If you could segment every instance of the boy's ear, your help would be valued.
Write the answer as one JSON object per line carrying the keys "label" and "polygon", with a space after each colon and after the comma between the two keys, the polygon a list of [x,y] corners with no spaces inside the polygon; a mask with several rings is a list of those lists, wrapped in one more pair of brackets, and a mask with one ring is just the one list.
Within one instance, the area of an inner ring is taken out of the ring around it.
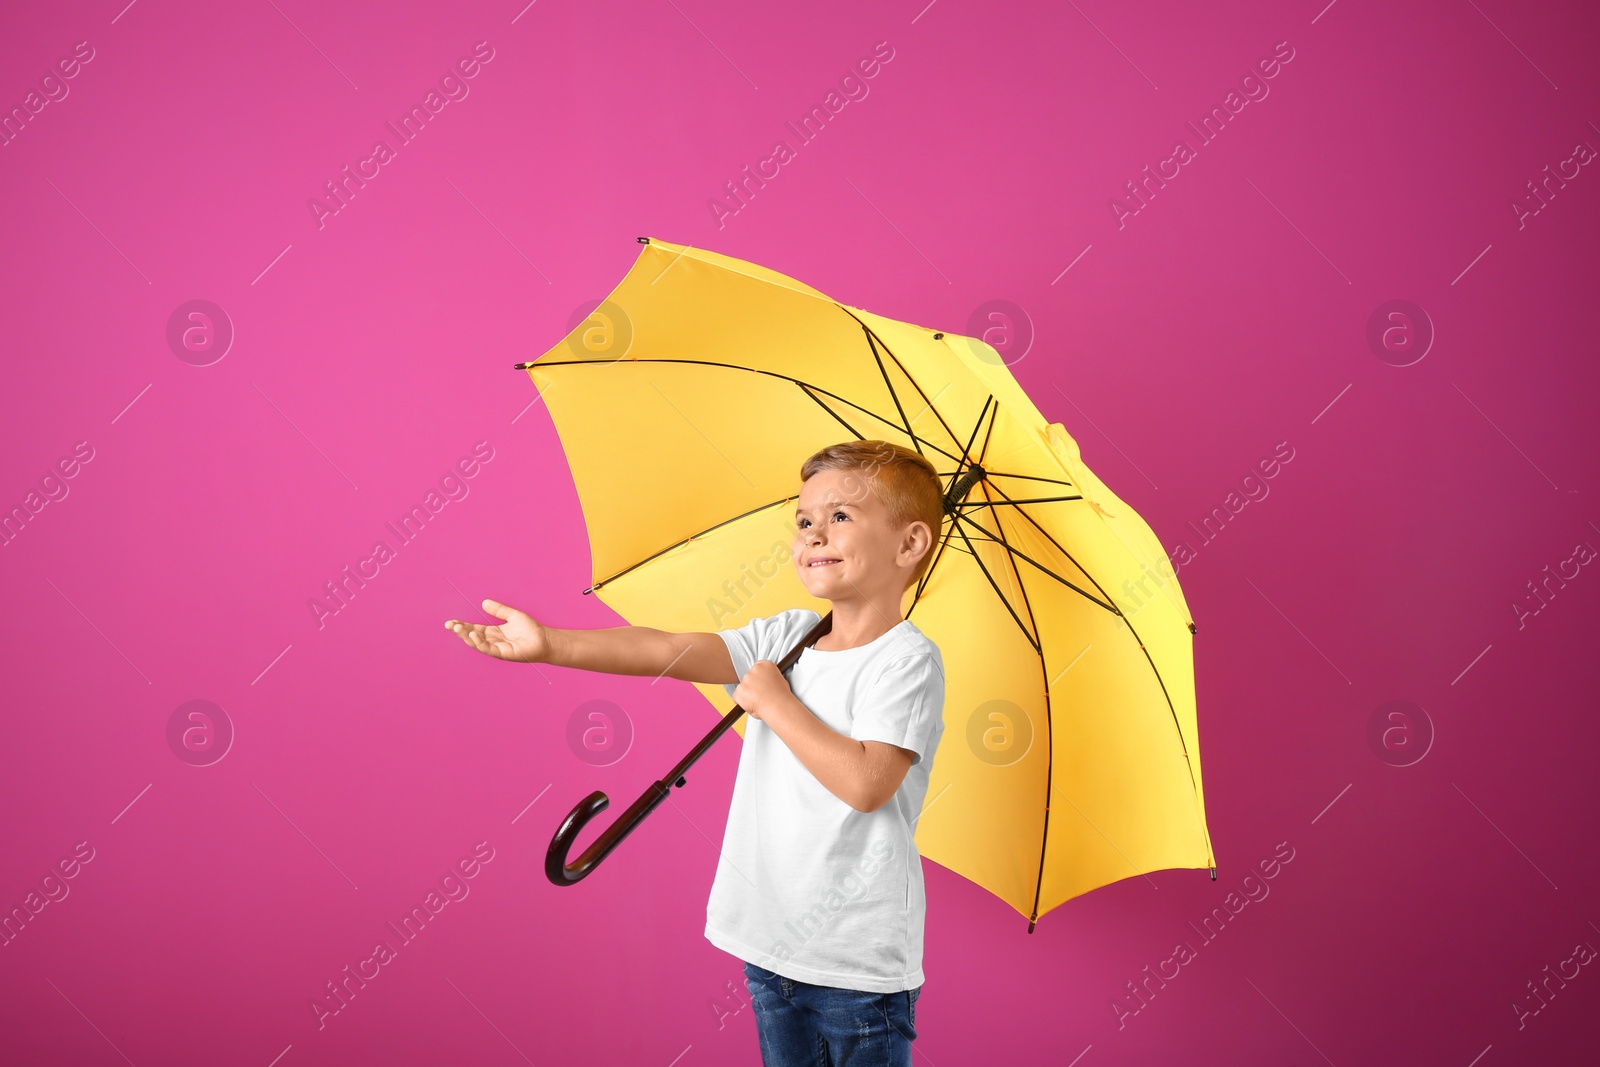
{"label": "boy's ear", "polygon": [[[931,552],[933,548],[933,538],[927,523],[918,519],[906,526],[903,532],[903,546],[914,553],[919,538],[924,539],[926,545],[925,552]],[[913,563],[920,563],[920,555]]]}

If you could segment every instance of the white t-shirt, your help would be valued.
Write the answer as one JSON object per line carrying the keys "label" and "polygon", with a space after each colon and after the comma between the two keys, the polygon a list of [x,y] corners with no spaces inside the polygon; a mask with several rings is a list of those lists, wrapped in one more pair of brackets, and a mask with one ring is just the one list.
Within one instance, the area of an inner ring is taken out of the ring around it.
{"label": "white t-shirt", "polygon": [[[928,788],[930,770],[943,729],[944,677],[940,649],[908,619],[873,641],[853,649],[829,651],[807,648],[786,675],[793,694],[824,724],[853,739],[887,742],[914,752],[913,762],[893,798],[874,812],[861,812],[829,792],[764,721],[747,718],[723,845],[707,908],[706,938],[716,947],[764,969],[807,983],[883,993],[913,989],[923,984],[924,879],[913,836]],[[740,679],[759,660],[778,662],[821,620],[818,612],[797,607],[721,633]],[[723,687],[732,697],[738,684]]]}

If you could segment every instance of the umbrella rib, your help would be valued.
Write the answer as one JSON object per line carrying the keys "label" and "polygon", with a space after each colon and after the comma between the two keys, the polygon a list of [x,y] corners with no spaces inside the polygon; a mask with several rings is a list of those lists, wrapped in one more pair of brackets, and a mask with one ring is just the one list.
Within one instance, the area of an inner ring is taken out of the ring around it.
{"label": "umbrella rib", "polygon": [[1038,641],[1028,630],[1012,606],[1009,600],[1001,590],[964,532],[958,530],[962,538],[972,550],[973,558],[985,578],[989,581],[1001,603],[1006,607],[1031,647],[1042,657],[1042,650]]}
{"label": "umbrella rib", "polygon": [[[987,396],[973,425],[972,430],[962,450],[963,460],[958,460],[956,470],[952,473],[950,489],[944,494],[947,498],[952,495],[963,474],[963,461],[968,469],[973,465],[972,456],[972,445],[994,400],[992,394]],[[953,515],[966,504],[964,500],[947,499],[947,507]],[[998,404],[994,411],[998,414]],[[985,439],[985,449],[988,443]]]}
{"label": "umbrella rib", "polygon": [[1031,504],[1079,500],[1083,499],[1081,495],[1046,498],[1038,498],[1010,499],[998,501],[987,500],[966,505],[966,509],[975,509],[983,507],[1012,506],[1023,504]]}
{"label": "umbrella rib", "polygon": [[[1016,513],[1021,515],[1029,521],[1047,541],[1057,549],[1065,557],[1077,567],[1080,572],[1084,574],[1100,593],[1106,596],[1107,600],[1103,604],[1118,614],[1122,614],[1119,610],[1109,603],[1109,596],[1088,571],[1081,566],[1068,550],[1067,550],[1046,531],[1025,511],[1020,511]],[[1001,495],[1008,502],[1011,498],[1002,490],[997,485],[994,490]],[[1036,562],[1034,566],[1040,566]],[[1041,567],[1041,569],[1048,569]]]}
{"label": "umbrella rib", "polygon": [[[945,508],[952,517],[952,521],[947,529],[933,560],[918,586],[917,595],[912,604],[920,597],[946,547],[950,547],[951,535],[956,531],[957,525],[953,520],[960,508],[964,506],[963,501],[953,501]],[[986,400],[976,420],[971,434],[963,450],[963,455],[970,457],[972,443],[993,398],[991,394]],[[962,460],[957,460],[957,469],[950,474],[950,485],[952,490],[962,474]],[[974,550],[971,554],[975,559],[977,554]]]}
{"label": "umbrella rib", "polygon": [[[1015,513],[1034,525],[1034,530],[1037,530],[1045,539],[1047,541],[1054,545],[1059,552],[1066,557],[1075,568],[1078,568],[1078,573],[1082,574],[1094,584],[1094,589],[1098,589],[1105,598],[1106,596],[1106,600],[1099,600],[1095,597],[1090,597],[1087,592],[1082,594],[1088,597],[1103,608],[1108,608],[1114,613],[1123,617],[1124,622],[1128,616],[1123,616],[1121,609],[1109,602],[1110,600],[1110,593],[1107,593],[1106,590],[1102,589],[1098,581],[1094,581],[1094,576],[1086,571],[1082,564],[1077,561],[1072,555],[1072,554],[1062,547],[1061,542],[1057,541],[1041,526],[1036,523],[1033,516],[1021,511]],[[1017,555],[1022,555],[1023,558],[1036,566],[1047,574],[1051,573],[1050,569],[1028,558],[1019,551]],[[1007,503],[1012,499],[1005,496],[1005,492],[1000,486],[995,486],[995,492],[1005,497]],[[1128,629],[1134,636],[1134,640],[1138,640],[1139,635],[1133,629],[1133,624],[1128,621]],[[1139,641],[1139,648],[1144,648],[1144,641]],[[1160,673],[1159,671],[1155,677],[1160,678]],[[1010,550],[1011,544],[1006,544],[1006,546]],[[1164,684],[1162,688],[1164,692],[1166,688]],[[1016,553],[1016,548],[1011,550]],[[1148,658],[1150,653],[1145,653]],[[1077,585],[1074,585],[1074,589],[1077,589]],[[1061,579],[1061,581],[1066,581],[1066,579]],[[1083,592],[1083,590],[1078,590],[1078,592]],[[1153,666],[1154,668],[1154,664],[1149,664]]]}
{"label": "umbrella rib", "polygon": [[[913,600],[913,609],[920,599],[925,588],[957,528],[954,518],[962,505],[961,501],[955,501],[948,510],[952,520],[945,532],[932,562],[918,584],[916,594]],[[969,456],[972,442],[993,398],[992,394],[985,402],[974,425],[973,431],[963,451],[964,455]],[[956,469],[950,476],[952,489],[961,476],[962,470],[962,461],[958,459]],[[976,551],[971,554],[976,558]]]}
{"label": "umbrella rib", "polygon": [[[1049,840],[1050,802],[1052,794],[1054,761],[1053,757],[1046,762],[1046,776],[1043,819],[1036,872],[1036,884],[1029,929],[1031,934],[1038,916],[1046,854]],[[1038,659],[1043,685],[1045,733],[1045,751],[1053,754],[1053,719],[1049,680],[1041,640],[1035,646],[1039,652]],[[1038,633],[1038,621],[1032,610],[1024,579],[1009,551],[1010,545],[1005,542],[997,513],[990,511],[996,516],[997,538],[1007,550],[1006,558],[1010,565],[1033,631]],[[986,499],[991,487],[983,485],[986,505],[991,502]]]}
{"label": "umbrella rib", "polygon": [[[994,403],[994,398],[992,394],[986,397],[984,404],[975,421],[970,435],[963,449],[963,456],[967,457],[967,464],[971,466],[972,446],[983,423],[985,415],[989,413],[990,405],[994,404],[994,415],[990,415],[990,432],[992,432],[994,420],[998,413],[998,405]],[[958,461],[958,468],[954,475],[957,479],[962,472]],[[989,438],[986,435],[983,449],[986,453]]]}
{"label": "umbrella rib", "polygon": [[[869,346],[873,347],[874,356],[877,357],[876,346],[882,346],[883,350],[901,371],[943,428],[949,440],[953,443],[957,440],[956,435],[937,408],[922,389],[915,379],[893,353],[886,343],[846,306],[836,303],[836,306],[847,314],[861,326],[869,341]],[[884,372],[885,383],[899,410],[899,399],[888,379],[886,372]],[[914,442],[918,440],[907,425],[907,432]],[[929,447],[938,448],[929,441]],[[880,372],[883,364],[879,359]],[[938,449],[945,455],[944,450]],[[902,418],[904,414],[901,408]]]}
{"label": "umbrella rib", "polygon": [[[795,383],[822,408],[855,436],[859,440],[866,440],[863,435],[840,415],[817,397],[815,392],[822,392],[897,430],[901,428],[881,415],[827,391],[818,389],[809,383],[794,379]],[[960,458],[949,453],[928,439],[912,434],[911,439],[925,444],[931,449],[957,463],[959,472]]]}
{"label": "umbrella rib", "polygon": [[[862,322],[862,328],[865,334],[875,362],[883,379],[885,386],[889,393],[903,424],[906,435],[915,443],[917,442],[917,437],[910,425],[909,421],[906,417],[905,412],[898,395],[889,379],[887,371],[884,367],[882,359],[878,352],[873,334]],[[856,318],[852,314],[851,318]],[[884,350],[887,351],[886,345]],[[859,323],[859,319],[855,320]]]}
{"label": "umbrella rib", "polygon": [[1059,480],[1029,475],[996,471],[985,468],[986,475],[990,477],[1002,477],[1040,481],[1072,487],[1075,487],[1075,483]]}
{"label": "umbrella rib", "polygon": [[583,595],[587,595],[597,589],[648,562],[723,526],[795,499],[795,497],[786,497],[768,503],[705,528],[657,551],[616,572],[581,591]]}
{"label": "umbrella rib", "polygon": [[[1037,569],[1072,589],[1090,601],[1118,615],[1122,614],[1114,604],[1102,600],[1087,590],[1075,584],[1016,548],[1002,538],[994,538],[995,543],[1003,545],[1009,553],[1030,563]],[[963,515],[957,517],[968,522],[974,521]],[[988,532],[986,528],[979,525],[979,529]]]}
{"label": "umbrella rib", "polygon": [[[968,507],[977,507],[988,506],[994,502],[986,500],[978,504],[968,505],[959,501],[953,503],[950,512],[952,521],[933,563],[918,586],[917,598],[920,598],[922,592],[944,552],[946,546],[956,547],[950,544],[950,535],[959,531],[963,540],[967,545],[967,549],[972,557],[991,584],[1002,603],[1006,603],[1007,607],[1027,637],[1028,631],[1011,607],[1005,596],[983,565],[978,552],[965,532],[960,530],[959,520],[964,520],[973,525],[976,529],[989,536],[981,539],[994,544],[999,544],[1009,553],[1021,556],[1036,567],[1094,602],[1095,598],[1066,579],[1058,575],[1014,549],[1000,537],[996,536],[985,527],[961,513]],[[984,408],[980,412],[972,433],[967,442],[965,449],[966,454],[970,456],[970,449],[979,429],[982,425],[985,414],[989,413],[989,407],[994,398],[990,396],[985,402]],[[990,415],[990,422],[989,427],[992,432],[995,417],[999,409],[997,404],[994,408],[994,415]],[[953,481],[958,478],[961,472],[959,468],[952,477]],[[983,447],[984,452],[987,448],[989,439],[986,435]],[[1030,637],[1030,641],[1034,646],[1036,651],[1040,650],[1037,642],[1033,642]],[[1013,562],[1013,574],[1017,573]],[[1031,621],[1032,615],[1030,605],[1029,613]],[[982,459],[982,451],[978,458]]]}
{"label": "umbrella rib", "polygon": [[[1052,757],[1047,763],[1044,802],[1044,819],[1039,848],[1039,858],[1036,870],[1035,896],[1029,920],[1029,933],[1033,931],[1038,915],[1039,904],[1042,893],[1042,882],[1049,838],[1050,802],[1052,794],[1054,761]],[[1012,569],[1014,577],[1031,625],[1037,630],[1037,620],[1032,611],[1031,604],[1023,578],[1015,563],[1015,556],[1021,556],[1036,567],[1072,588],[1077,588],[1069,582],[1033,561],[1021,553],[1014,550],[1004,537],[1004,529],[997,512],[990,511],[996,518],[995,538],[1006,550],[1006,558]],[[1047,676],[1041,640],[1034,643],[1042,675],[1045,706],[1046,751],[1053,752],[1053,719],[1050,692],[1050,680]],[[985,506],[994,504],[987,498],[991,488],[994,492],[1004,494],[998,487],[984,484]],[[989,440],[986,436],[982,453],[986,453]],[[980,524],[967,519],[980,529],[987,530]],[[973,547],[973,557],[977,560],[977,552]],[[983,457],[981,453],[979,459],[980,465]],[[966,516],[958,515],[958,519]],[[1087,596],[1082,590],[1077,590]]]}
{"label": "umbrella rib", "polygon": [[953,520],[946,529],[934,559],[918,584],[916,594],[913,600],[912,611],[920,600],[926,587],[941,559],[946,547],[950,545],[950,540],[956,529],[956,525]]}
{"label": "umbrella rib", "polygon": [[[913,610],[948,546],[957,551],[951,544],[951,539],[957,528],[957,524],[954,520],[962,503],[956,500],[947,510],[953,519],[945,531],[934,559],[918,584],[916,594],[913,600]],[[980,412],[972,433],[962,454],[970,456],[970,447],[990,403],[993,399],[992,394],[985,402],[984,407]],[[962,461],[958,459],[956,469],[950,476],[952,489],[962,474]],[[972,554],[975,560],[977,555],[974,550]]]}
{"label": "umbrella rib", "polygon": [[[983,426],[985,415],[989,416],[991,434],[994,421],[998,414],[999,405],[995,403],[993,395],[989,393],[975,420],[968,438],[963,448],[963,456],[968,466],[972,465],[972,447],[979,431]],[[958,461],[957,469],[951,477],[958,480],[962,473],[961,462]],[[987,435],[981,452],[986,453],[989,439]],[[994,415],[989,414],[991,404],[994,404]],[[962,502],[956,501],[956,507],[960,506]],[[981,453],[978,458],[980,462],[983,457]]]}
{"label": "umbrella rib", "polygon": [[[979,455],[980,460],[987,455],[987,451],[997,418],[999,407],[998,402],[995,405],[995,415],[991,416],[988,428],[986,432],[984,442]],[[992,401],[993,397],[991,393],[989,400]]]}
{"label": "umbrella rib", "polygon": [[[1138,644],[1161,690],[1164,699],[1168,706],[1179,740],[1181,749],[1197,801],[1199,796],[1199,788],[1194,776],[1194,771],[1192,762],[1187,751],[1187,744],[1170,695],[1160,671],[1156,666],[1145,644],[1139,636],[1130,619],[1113,605],[1111,609],[1117,614],[1128,627],[1130,633]],[[1015,513],[1024,517],[1077,567],[1103,595],[1105,591],[1087,570],[1086,570],[1061,546],[1023,509]],[[1206,839],[1208,854],[1211,850],[1208,830],[1201,819],[1202,832]],[[996,487],[995,491],[1004,496],[1004,492]],[[1008,549],[1015,551],[1007,544]]]}
{"label": "umbrella rib", "polygon": [[[1109,596],[1089,572],[1079,564],[1070,552],[1069,552],[1046,531],[1025,511],[1020,511],[1016,513],[1021,515],[1025,518],[1059,551],[1082,573],[1094,584],[1095,588],[1105,595],[1109,601]],[[1001,495],[1007,502],[1011,499],[1006,495],[1004,491],[996,487],[995,491]],[[1113,611],[1120,615],[1122,614],[1119,609],[1112,607]],[[1130,630],[1132,629],[1130,622]]]}
{"label": "umbrella rib", "polygon": [[[808,383],[795,380],[796,384],[804,391],[821,407],[844,426],[859,440],[865,440],[865,436],[853,427],[841,416],[816,396],[813,391],[815,387]],[[897,430],[902,428],[875,412],[823,390],[816,390],[834,398]],[[912,433],[911,440],[925,444],[928,448],[957,463],[959,472],[961,461],[959,457],[951,454],[927,438]]]}
{"label": "umbrella rib", "polygon": [[[1062,584],[1087,598],[1117,614],[1121,614],[1114,605],[1110,605],[1107,601],[1098,600],[1093,594],[1084,589],[1078,589],[1077,585],[1073,584],[1060,574],[1057,574],[1049,568],[1033,558],[1028,557],[1012,547],[1002,537],[990,536],[988,540],[1001,545],[1009,552],[1019,555],[1030,563],[1043,571],[1043,573],[1048,574]],[[991,394],[984,402],[982,409],[978,414],[978,421],[973,422],[973,431],[970,436],[966,440],[966,444],[964,452],[967,456],[971,456],[971,448],[973,448],[973,443],[978,437],[978,431],[984,422],[984,416],[989,413],[989,434],[984,435],[984,443],[978,457],[980,463],[983,455],[989,451],[989,441],[990,435],[994,434],[994,428],[995,420],[1000,412],[1000,405],[994,405],[994,413],[990,413],[989,407],[990,403],[994,403],[994,398]],[[991,507],[995,504],[1025,504],[1030,501],[1015,501],[1007,496],[1003,501],[990,501],[987,498],[979,504],[973,504],[969,505],[959,501],[955,502],[955,510],[949,513],[954,519],[966,518],[966,522],[973,523],[974,526],[985,533],[991,533],[982,523],[977,523],[963,515],[967,507]],[[959,465],[952,476],[952,486],[962,472]],[[962,538],[970,550],[973,543],[963,532]],[[928,567],[928,574],[923,574],[923,585],[933,571],[933,566]],[[1000,493],[1000,496],[1005,496],[1005,491],[1000,490],[1000,486],[995,486],[995,493]],[[1044,498],[1047,499],[1062,499],[1062,501],[1069,501],[1069,499],[1083,499],[1078,496],[1078,498]],[[975,561],[978,556],[978,550],[973,549],[973,557]],[[939,553],[944,553],[944,544],[939,545]],[[938,563],[938,557],[934,557],[934,563]],[[1095,589],[1099,589],[1099,585],[1096,581]],[[955,523],[952,521],[952,531],[955,527]],[[918,585],[918,595],[920,595],[920,585]],[[1050,544],[1056,544],[1052,538]],[[995,592],[1001,592],[995,586]],[[983,474],[989,474],[986,469]],[[990,579],[990,585],[995,583]],[[1107,591],[1101,589],[1102,594]],[[1093,576],[1089,581],[1094,581]],[[1058,549],[1062,546],[1057,544]],[[1061,551],[1066,553],[1066,549]],[[1078,568],[1081,572],[1083,568]],[[1037,526],[1038,522],[1033,524]],[[1067,555],[1070,561],[1070,555]],[[1073,563],[1077,563],[1076,559]],[[978,566],[982,566],[981,562]]]}
{"label": "umbrella rib", "polygon": [[[796,382],[800,389],[820,407],[837,421],[858,440],[864,439],[863,435],[846,421],[843,416],[821,400],[807,383]],[[865,412],[873,417],[878,417],[869,412]]]}

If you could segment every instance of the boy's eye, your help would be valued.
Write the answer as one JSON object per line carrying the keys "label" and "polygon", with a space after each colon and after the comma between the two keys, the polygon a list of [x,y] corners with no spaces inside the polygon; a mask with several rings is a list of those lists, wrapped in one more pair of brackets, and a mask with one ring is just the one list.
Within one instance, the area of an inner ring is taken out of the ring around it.
{"label": "boy's eye", "polygon": [[[805,529],[809,522],[809,519],[802,519],[797,521],[797,527],[800,529]],[[834,517],[844,516],[845,518],[849,518],[848,514],[842,511],[835,511]]]}

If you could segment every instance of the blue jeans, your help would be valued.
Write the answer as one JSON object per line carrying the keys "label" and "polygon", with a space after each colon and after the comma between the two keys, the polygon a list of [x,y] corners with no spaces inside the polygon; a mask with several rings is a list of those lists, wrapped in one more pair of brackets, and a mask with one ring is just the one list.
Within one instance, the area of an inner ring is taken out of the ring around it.
{"label": "blue jeans", "polygon": [[912,1042],[915,1038],[915,1004],[922,987],[891,993],[880,993],[808,984],[744,962],[746,983],[754,1007],[763,1067],[910,1067]]}

